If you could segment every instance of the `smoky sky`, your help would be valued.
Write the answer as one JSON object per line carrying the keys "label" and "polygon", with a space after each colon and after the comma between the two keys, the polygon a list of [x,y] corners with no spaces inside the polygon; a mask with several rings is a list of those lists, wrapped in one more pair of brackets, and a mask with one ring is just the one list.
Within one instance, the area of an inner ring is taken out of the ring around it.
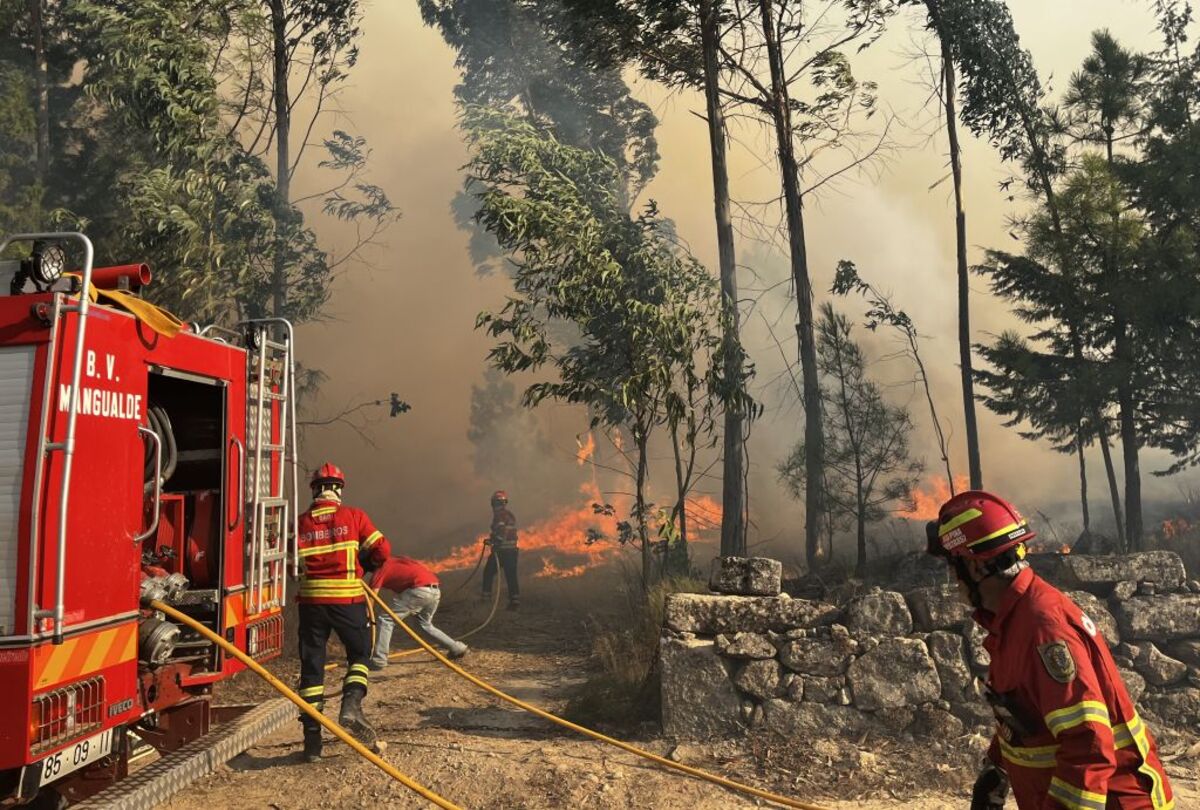
{"label": "smoky sky", "polygon": [[[479,310],[499,307],[510,290],[505,274],[478,275],[470,250],[471,234],[457,225],[453,207],[468,156],[456,127],[454,55],[437,32],[423,26],[414,2],[376,2],[367,7],[360,60],[338,102],[343,113],[324,122],[366,136],[372,149],[372,180],[385,187],[404,215],[368,255],[373,267],[347,267],[336,283],[325,321],[300,329],[300,358],[329,377],[311,411],[321,417],[395,390],[413,409],[395,419],[381,418],[370,427],[374,448],[345,427],[309,429],[303,451],[306,466],[330,458],[348,471],[348,499],[369,511],[399,549],[430,556],[477,537],[489,520],[488,495],[496,487],[508,490],[518,520],[527,523],[572,500],[585,477],[573,459],[576,435],[587,428],[586,414],[578,408],[546,404],[525,429],[508,430],[481,465],[470,438],[473,387],[484,386],[488,338],[473,328]],[[892,134],[898,148],[868,172],[846,177],[805,201],[813,285],[818,303],[826,298],[838,259],[849,259],[911,315],[924,336],[922,348],[943,420],[949,427],[955,472],[966,472],[957,358],[953,212],[944,140],[931,111],[921,111],[929,92],[917,52],[923,41],[918,18],[912,13],[853,64],[860,78],[877,81],[882,105],[897,118]],[[737,247],[746,308],[745,341],[758,370],[756,392],[768,409],[750,439],[753,539],[795,549],[803,532],[803,512],[776,481],[775,467],[802,432],[802,418],[784,366],[795,359],[794,317],[788,297],[786,254],[743,235]],[[655,199],[698,258],[714,269],[716,256],[706,129],[694,112],[703,109],[702,97],[671,92],[629,76],[636,95],[651,104],[659,118],[660,172],[642,197]],[[1009,3],[1023,44],[1031,50],[1042,80],[1056,97],[1089,50],[1091,31],[1106,26],[1129,48],[1149,50],[1158,46],[1148,4],[1117,0],[1014,0]],[[1050,509],[1064,523],[1078,523],[1077,462],[1022,438],[979,405],[985,484],[1017,501],[1029,513]],[[973,263],[987,246],[1019,251],[1007,225],[1024,204],[997,189],[1012,173],[991,147],[964,134],[965,209]],[[933,474],[938,468],[927,413],[906,361],[886,358],[899,348],[889,337],[858,330],[891,401],[910,404],[917,429],[913,444]],[[753,126],[735,127],[730,157],[733,195],[741,201],[767,201],[779,195],[771,141]],[[1006,304],[990,296],[981,278],[972,281],[973,340],[1019,326]],[[1142,467],[1148,497],[1169,497],[1190,475],[1160,481],[1147,474],[1163,461],[1147,452]],[[1088,457],[1093,515],[1102,518],[1108,510],[1099,450]],[[316,219],[318,229],[335,256],[347,249],[353,236],[337,223]],[[323,178],[311,172],[299,178],[300,191],[318,188]],[[838,308],[857,318],[863,309],[852,301],[838,301]],[[705,478],[700,489],[719,496],[719,481]],[[673,471],[658,457],[656,472],[666,483]]]}

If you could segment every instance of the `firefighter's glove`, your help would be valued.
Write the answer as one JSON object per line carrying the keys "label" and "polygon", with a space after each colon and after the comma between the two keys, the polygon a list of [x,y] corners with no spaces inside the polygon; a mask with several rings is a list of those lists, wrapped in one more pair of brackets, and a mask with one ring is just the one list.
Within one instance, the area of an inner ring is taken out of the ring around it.
{"label": "firefighter's glove", "polygon": [[993,764],[988,763],[980,773],[974,785],[972,795],[971,810],[1003,810],[1009,787],[1007,775]]}

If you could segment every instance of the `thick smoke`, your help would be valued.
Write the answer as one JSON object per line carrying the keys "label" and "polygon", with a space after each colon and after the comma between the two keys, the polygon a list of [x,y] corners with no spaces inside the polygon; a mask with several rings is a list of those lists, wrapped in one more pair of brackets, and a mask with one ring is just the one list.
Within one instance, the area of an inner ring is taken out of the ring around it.
{"label": "thick smoke", "polygon": [[[302,360],[329,375],[317,408],[335,413],[343,403],[397,392],[414,410],[375,428],[373,449],[342,428],[310,431],[304,460],[311,465],[328,456],[348,468],[348,499],[370,511],[399,548],[434,557],[486,529],[490,490],[507,488],[518,518],[527,524],[566,502],[578,502],[582,473],[574,460],[575,436],[587,427],[586,413],[548,404],[531,416],[515,406],[523,381],[510,388],[486,373],[487,337],[472,328],[478,311],[500,306],[509,290],[506,273],[475,274],[484,245],[471,252],[472,231],[460,228],[454,214],[467,155],[457,131],[453,92],[459,80],[452,54],[437,32],[422,25],[415,3],[378,3],[368,7],[359,65],[339,102],[375,147],[373,173],[405,213],[374,257],[376,269],[348,271],[337,284],[327,322],[301,329]],[[805,202],[816,300],[824,300],[838,259],[852,259],[872,282],[889,291],[928,337],[923,346],[942,415],[956,426],[962,415],[956,360],[952,216],[943,143],[919,133],[926,93],[906,55],[913,48],[909,33],[895,32],[855,61],[861,75],[880,82],[880,96],[901,117],[903,146],[877,175],[835,183]],[[802,431],[802,419],[774,338],[780,338],[788,363],[795,360],[793,314],[788,310],[785,255],[740,239],[747,347],[758,368],[759,394],[769,409],[750,439],[752,543],[769,541],[778,554],[798,547],[804,511],[778,485],[775,466]],[[633,89],[659,115],[660,172],[642,198],[654,198],[701,261],[716,268],[706,131],[691,111],[704,109],[701,97],[669,93],[641,81]],[[1152,22],[1146,9],[1117,0],[1065,3],[1012,1],[1016,23],[1043,76],[1066,77],[1087,52],[1090,30],[1106,26],[1120,32],[1130,48],[1153,48]],[[1035,513],[1039,509],[1063,525],[1078,524],[1078,483],[1074,461],[1019,437],[980,406],[985,481]],[[1007,199],[996,185],[1011,174],[988,145],[968,140],[964,157],[971,261],[987,246],[1015,247],[1005,225],[1021,204]],[[735,196],[741,200],[771,200],[779,193],[769,140],[739,128],[730,154]],[[927,417],[911,387],[912,371],[900,360],[880,361],[876,370],[894,402],[913,401],[914,447],[930,461],[935,459]],[[973,324],[976,341],[1017,324],[980,281],[973,286]],[[1099,453],[1089,459],[1093,515],[1107,512]],[[886,335],[860,335],[869,354],[878,360],[896,351]],[[1148,498],[1178,497],[1175,481],[1145,477]],[[670,469],[665,453],[658,453],[656,486],[669,493]],[[966,472],[962,432],[952,429],[955,471]],[[323,233],[352,244],[336,223],[319,222]],[[838,307],[853,317],[858,302],[847,300]],[[1158,469],[1158,460],[1147,454],[1143,469]],[[298,180],[316,189],[318,177]]]}

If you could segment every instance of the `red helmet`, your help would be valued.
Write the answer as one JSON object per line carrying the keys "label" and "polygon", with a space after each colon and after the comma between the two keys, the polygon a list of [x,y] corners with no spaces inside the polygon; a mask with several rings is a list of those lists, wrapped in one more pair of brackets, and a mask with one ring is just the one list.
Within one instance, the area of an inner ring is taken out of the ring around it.
{"label": "red helmet", "polygon": [[989,560],[1035,537],[1036,533],[1029,528],[1028,522],[1012,504],[989,492],[972,490],[958,494],[941,506],[937,523],[931,523],[928,529],[929,552],[939,556],[973,558],[982,561]]}
{"label": "red helmet", "polygon": [[491,497],[491,502],[493,506],[504,505],[508,504],[508,497],[506,492],[502,490],[497,490]]}
{"label": "red helmet", "polygon": [[310,482],[311,486],[315,487],[328,484],[335,484],[339,486],[345,486],[345,477],[341,469],[333,464],[326,462],[313,472]]}

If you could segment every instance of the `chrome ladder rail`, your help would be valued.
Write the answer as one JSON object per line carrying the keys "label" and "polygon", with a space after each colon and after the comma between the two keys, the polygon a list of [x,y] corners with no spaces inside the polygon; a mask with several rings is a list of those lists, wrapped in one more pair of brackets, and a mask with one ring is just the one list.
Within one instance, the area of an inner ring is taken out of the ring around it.
{"label": "chrome ladder rail", "polygon": [[[48,386],[42,405],[42,425],[38,435],[37,475],[40,480],[45,454],[61,451],[63,458],[59,487],[59,511],[57,531],[54,608],[34,610],[32,600],[29,605],[30,635],[38,635],[37,621],[52,618],[52,643],[62,645],[65,620],[65,585],[67,522],[79,400],[78,394],[82,373],[87,317],[89,312],[94,249],[89,238],[80,232],[15,233],[0,241],[0,255],[13,243],[45,241],[58,242],[72,240],[80,243],[84,250],[84,262],[78,303],[59,306],[56,294],[51,346],[55,343],[53,337],[61,327],[60,313],[78,312],[78,323],[73,347],[70,394],[66,410],[67,420],[63,442],[52,442],[46,434],[49,424],[48,415],[53,392],[52,386]],[[36,553],[31,553],[29,570],[31,595],[34,590],[36,575]],[[36,551],[40,527],[35,519],[31,531],[31,550]],[[42,481],[38,480],[34,498],[35,503],[40,502]],[[47,364],[47,380],[53,374],[54,358],[50,357]]]}
{"label": "chrome ladder rail", "polygon": [[248,416],[253,422],[247,426],[248,452],[247,475],[251,478],[246,512],[251,516],[249,606],[256,613],[286,604],[288,558],[294,574],[299,570],[295,552],[298,521],[298,465],[295,416],[295,383],[294,334],[291,324],[283,319],[264,319],[243,323],[253,331],[249,355],[247,397]]}

